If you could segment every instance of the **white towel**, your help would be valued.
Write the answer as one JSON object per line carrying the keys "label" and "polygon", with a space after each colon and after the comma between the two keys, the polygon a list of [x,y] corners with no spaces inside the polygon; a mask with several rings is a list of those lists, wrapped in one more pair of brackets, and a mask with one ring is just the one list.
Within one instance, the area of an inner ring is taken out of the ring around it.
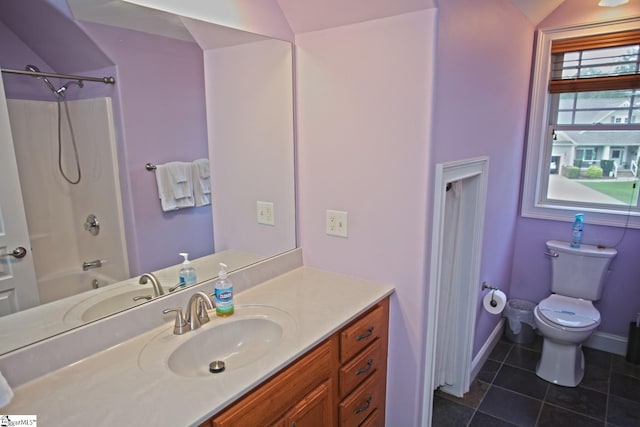
{"label": "white towel", "polygon": [[[193,188],[191,174],[191,168],[189,168],[189,175],[186,180],[187,188],[186,192],[182,187],[185,181],[176,182],[176,174],[175,169],[169,163],[164,165],[157,165],[156,174],[156,178],[158,193],[163,211],[171,211],[182,208],[195,206],[193,195]],[[182,195],[187,194],[183,197],[176,197],[176,194]],[[176,189],[178,184],[182,188]],[[177,179],[184,179],[179,176]]]}
{"label": "white towel", "polygon": [[197,168],[198,168],[199,177],[204,179],[205,178],[209,178],[210,176],[210,172],[209,163],[208,159],[204,158],[200,158],[202,159],[197,159],[193,161],[193,165]]}
{"label": "white towel", "polygon": [[197,159],[192,163],[193,183],[193,191],[195,202],[195,206],[203,206],[211,204],[210,192],[211,194],[209,163],[207,159]]}
{"label": "white towel", "polygon": [[11,401],[14,395],[12,390],[10,386],[0,371],[0,408],[7,406]]}
{"label": "white towel", "polygon": [[169,176],[170,176],[173,194],[176,200],[188,197],[192,197],[193,193],[192,167],[191,163],[181,162],[170,162],[165,164],[168,169]]}

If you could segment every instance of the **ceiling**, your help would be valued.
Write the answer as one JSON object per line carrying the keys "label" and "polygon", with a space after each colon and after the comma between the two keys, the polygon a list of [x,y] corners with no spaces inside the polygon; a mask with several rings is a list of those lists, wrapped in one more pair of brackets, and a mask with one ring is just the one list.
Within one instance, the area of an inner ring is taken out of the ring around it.
{"label": "ceiling", "polygon": [[539,24],[539,23],[565,1],[563,0],[511,0],[514,6],[521,10],[524,15],[535,25]]}
{"label": "ceiling", "polygon": [[[304,0],[275,0],[280,8],[293,33],[297,34],[314,31],[428,9],[437,8],[439,2],[445,2],[449,0]],[[190,39],[189,33],[175,16],[118,0],[67,0],[77,19],[97,22],[129,28],[186,40]],[[510,0],[535,26],[560,5],[565,0]],[[228,3],[227,8],[252,8],[256,3],[264,0],[216,0]],[[123,20],[123,15],[131,18]]]}
{"label": "ceiling", "polygon": [[[425,9],[437,8],[438,4],[449,0],[351,0],[347,1],[341,0],[276,0],[289,23],[293,32],[297,34],[386,17],[413,12]],[[509,0],[516,7],[535,25],[539,23],[559,6],[565,0]]]}

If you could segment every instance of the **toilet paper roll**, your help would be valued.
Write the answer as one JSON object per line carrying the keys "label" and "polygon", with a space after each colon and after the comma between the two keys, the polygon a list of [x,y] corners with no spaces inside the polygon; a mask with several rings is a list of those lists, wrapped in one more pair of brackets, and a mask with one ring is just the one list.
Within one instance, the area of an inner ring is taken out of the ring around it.
{"label": "toilet paper roll", "polygon": [[504,309],[506,305],[507,297],[502,291],[498,290],[493,290],[486,294],[483,299],[483,306],[485,310],[492,314],[500,314]]}

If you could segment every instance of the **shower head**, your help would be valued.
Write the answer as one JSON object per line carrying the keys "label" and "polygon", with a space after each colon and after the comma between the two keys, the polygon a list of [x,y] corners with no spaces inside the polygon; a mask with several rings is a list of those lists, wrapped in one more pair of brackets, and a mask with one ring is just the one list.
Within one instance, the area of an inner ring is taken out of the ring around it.
{"label": "shower head", "polygon": [[55,93],[60,96],[64,96],[65,91],[68,89],[71,84],[75,84],[81,88],[83,88],[84,84],[82,80],[77,80],[79,81],[69,81],[57,90],[55,90]]}
{"label": "shower head", "polygon": [[[59,96],[59,94],[55,87],[46,77],[39,76],[35,76],[33,77],[40,78],[47,84],[47,85],[53,93],[57,96]],[[40,72],[39,68],[33,65],[30,64],[25,67],[26,72],[27,71],[34,72]]]}

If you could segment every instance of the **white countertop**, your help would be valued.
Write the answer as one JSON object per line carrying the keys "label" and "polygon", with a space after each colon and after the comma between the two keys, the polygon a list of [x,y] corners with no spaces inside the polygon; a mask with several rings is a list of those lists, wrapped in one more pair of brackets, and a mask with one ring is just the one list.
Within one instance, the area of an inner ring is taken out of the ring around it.
{"label": "white countertop", "polygon": [[[161,326],[85,359],[41,377],[14,389],[15,396],[10,405],[2,409],[3,414],[37,415],[39,424],[46,426],[127,425],[183,426],[200,424],[332,334],[373,305],[394,291],[392,287],[306,267],[301,267],[235,295],[234,301],[237,307],[254,304],[270,306],[287,312],[295,321],[295,332],[257,363],[211,376],[187,378],[179,376],[168,370],[160,375],[152,375],[139,366],[138,357],[143,348],[152,338],[173,325],[172,320]],[[211,322],[220,321],[213,316]]]}

